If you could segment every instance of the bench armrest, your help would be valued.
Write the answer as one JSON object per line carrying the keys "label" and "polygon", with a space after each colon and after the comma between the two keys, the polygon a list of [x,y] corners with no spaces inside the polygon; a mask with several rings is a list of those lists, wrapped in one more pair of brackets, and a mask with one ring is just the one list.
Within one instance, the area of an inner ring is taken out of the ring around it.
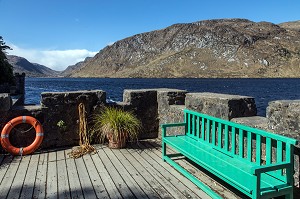
{"label": "bench armrest", "polygon": [[268,165],[256,166],[252,168],[251,169],[252,174],[256,175],[259,174],[271,171],[273,171],[286,168],[287,170],[290,167],[291,163],[275,163],[277,164]]}
{"label": "bench armrest", "polygon": [[184,122],[180,122],[182,123],[173,123],[163,124],[161,125],[162,131],[162,137],[166,137],[166,129],[170,127],[175,127],[186,126],[186,123]]}
{"label": "bench armrest", "polygon": [[162,124],[161,126],[162,128],[173,127],[184,126],[187,124],[184,122],[180,122],[182,123],[174,123]]}

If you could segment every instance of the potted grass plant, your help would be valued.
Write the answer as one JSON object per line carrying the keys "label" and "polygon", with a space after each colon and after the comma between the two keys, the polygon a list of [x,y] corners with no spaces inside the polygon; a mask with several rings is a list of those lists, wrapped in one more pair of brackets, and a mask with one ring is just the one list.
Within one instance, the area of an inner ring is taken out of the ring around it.
{"label": "potted grass plant", "polygon": [[132,112],[128,112],[118,108],[106,107],[104,110],[98,113],[93,116],[93,122],[94,124],[92,130],[92,136],[98,138],[100,142],[104,142],[105,138],[107,138],[109,142],[109,148],[125,148],[127,140],[133,141],[138,139],[138,135],[140,131],[141,123]]}

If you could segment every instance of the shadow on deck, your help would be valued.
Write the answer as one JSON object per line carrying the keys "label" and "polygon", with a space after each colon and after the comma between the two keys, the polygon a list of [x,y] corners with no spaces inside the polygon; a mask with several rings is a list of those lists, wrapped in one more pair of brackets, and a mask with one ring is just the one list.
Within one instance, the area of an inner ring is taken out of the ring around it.
{"label": "shadow on deck", "polygon": [[[20,156],[0,155],[0,198],[89,198],[110,198],[112,199],[121,198],[210,198],[204,192],[161,159],[161,146],[159,140],[146,140],[138,143],[129,145],[126,149],[112,150],[103,145],[95,145],[97,152],[96,154],[89,154],[77,159],[69,158],[68,154],[72,148],[43,151],[37,152],[35,154],[21,157]],[[223,186],[222,182],[216,181],[195,165],[184,159],[179,159],[178,163],[200,179],[225,198],[243,198],[245,197]]]}

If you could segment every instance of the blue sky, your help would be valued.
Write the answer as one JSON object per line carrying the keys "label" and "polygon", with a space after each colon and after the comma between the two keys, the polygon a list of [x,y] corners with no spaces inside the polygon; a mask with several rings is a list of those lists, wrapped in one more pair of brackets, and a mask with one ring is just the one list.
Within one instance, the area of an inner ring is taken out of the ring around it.
{"label": "blue sky", "polygon": [[118,40],[140,33],[164,28],[176,23],[186,23],[209,19],[232,18],[245,18],[256,22],[263,21],[277,23],[300,20],[300,0],[254,0],[250,1],[236,0],[160,0],[109,0],[105,1],[97,0],[0,0],[0,10],[2,16],[0,34],[4,39],[4,41],[14,49],[8,53],[25,57],[30,61],[45,65],[56,70],[64,70],[69,64],[74,64],[82,60],[87,56],[92,56],[106,46]]}

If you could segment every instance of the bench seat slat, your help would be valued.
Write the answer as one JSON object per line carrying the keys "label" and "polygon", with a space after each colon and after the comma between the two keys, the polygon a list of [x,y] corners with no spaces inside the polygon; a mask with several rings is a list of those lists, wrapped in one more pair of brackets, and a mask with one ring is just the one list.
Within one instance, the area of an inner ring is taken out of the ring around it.
{"label": "bench seat slat", "polygon": [[[237,158],[233,158],[214,149],[209,147],[204,144],[199,145],[199,142],[189,137],[184,135],[178,136],[169,136],[164,138],[164,141],[175,149],[184,154],[194,154],[186,156],[191,159],[206,169],[215,174],[227,182],[232,185],[237,186],[250,194],[253,190],[254,183],[253,180],[253,176],[251,173],[251,168],[255,165],[241,161]],[[278,187],[285,185],[285,183],[267,174],[261,174],[261,188],[263,193],[273,191]]]}

